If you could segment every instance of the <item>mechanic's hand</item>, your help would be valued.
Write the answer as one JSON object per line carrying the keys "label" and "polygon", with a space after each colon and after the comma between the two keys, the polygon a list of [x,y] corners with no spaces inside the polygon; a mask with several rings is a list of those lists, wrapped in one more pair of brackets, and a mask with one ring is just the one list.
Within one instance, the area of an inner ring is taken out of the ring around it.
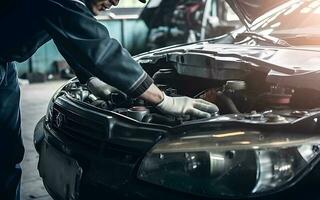
{"label": "mechanic's hand", "polygon": [[172,97],[166,96],[164,93],[164,98],[162,102],[157,105],[156,108],[163,113],[177,116],[186,115],[190,115],[197,118],[207,118],[211,117],[211,114],[216,113],[219,111],[218,107],[215,105],[204,100],[200,99],[194,99],[187,97]]}

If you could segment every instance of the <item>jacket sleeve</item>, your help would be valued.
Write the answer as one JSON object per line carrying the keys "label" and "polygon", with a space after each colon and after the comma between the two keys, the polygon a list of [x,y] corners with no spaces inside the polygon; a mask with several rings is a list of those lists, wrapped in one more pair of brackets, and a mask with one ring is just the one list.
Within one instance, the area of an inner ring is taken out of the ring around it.
{"label": "jacket sleeve", "polygon": [[122,47],[117,40],[111,38],[107,29],[96,20],[88,8],[82,2],[71,0],[44,0],[43,24],[46,30],[53,39],[59,50],[76,73],[79,79],[83,82],[93,75],[99,78],[103,81],[134,97],[140,96],[151,85],[153,81],[146,73],[138,63],[134,61],[129,52]]}

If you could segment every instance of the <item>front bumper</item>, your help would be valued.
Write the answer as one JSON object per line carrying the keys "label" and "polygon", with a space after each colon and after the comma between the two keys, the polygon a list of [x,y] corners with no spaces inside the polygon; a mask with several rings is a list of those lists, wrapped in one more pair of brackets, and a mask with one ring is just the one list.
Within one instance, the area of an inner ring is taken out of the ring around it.
{"label": "front bumper", "polygon": [[[98,151],[91,149],[86,146],[71,141],[66,137],[62,137],[49,127],[43,117],[38,123],[36,127],[34,140],[35,146],[40,156],[38,167],[40,175],[43,179],[44,184],[50,195],[59,200],[66,199],[101,199],[101,197],[111,199],[173,199],[177,200],[182,199],[199,199],[193,196],[177,192],[149,184],[136,179],[137,170],[145,154],[129,153],[125,151],[121,151],[115,148],[102,149]],[[71,177],[79,178],[71,175],[69,171],[64,169],[73,166],[79,167],[78,171],[81,171],[81,180],[77,180],[74,185],[70,185],[70,180],[62,178],[58,179],[54,179],[50,178],[50,174],[54,174],[61,177]],[[54,152],[55,156],[60,160],[65,161],[65,163],[49,161],[56,158],[52,158],[42,159],[46,156],[50,156],[51,153],[44,155],[43,149],[51,149],[47,152]],[[61,188],[68,188],[64,194],[68,196],[61,196]],[[74,192],[70,192],[70,187],[75,188]],[[60,192],[58,187],[56,186],[60,184]]]}
{"label": "front bumper", "polygon": [[[38,167],[40,174],[49,193],[56,199],[99,199],[103,198],[114,199],[173,199],[177,200],[182,199],[186,200],[197,199],[208,199],[179,192],[146,183],[137,179],[137,170],[145,154],[143,153],[134,153],[111,147],[103,149],[97,150],[73,141],[69,138],[57,133],[49,127],[46,121],[43,118],[38,124],[35,131],[35,146],[40,155],[40,161]],[[318,190],[318,186],[320,178],[320,164],[318,164],[311,172],[296,184],[283,191],[268,196],[250,199],[263,200],[273,200],[288,199],[299,200],[303,198],[314,199],[320,199],[320,193]],[[63,162],[45,163],[51,161],[49,154],[43,155],[43,148],[52,149],[48,152],[54,152],[56,159],[62,160]],[[74,171],[71,172],[65,169],[72,166],[81,175],[76,176]],[[54,174],[64,178],[56,179],[50,178],[48,174]],[[73,182],[67,177],[77,178]],[[49,159],[41,159],[46,155]],[[63,197],[61,190],[65,191]],[[61,184],[61,188],[56,186]]]}

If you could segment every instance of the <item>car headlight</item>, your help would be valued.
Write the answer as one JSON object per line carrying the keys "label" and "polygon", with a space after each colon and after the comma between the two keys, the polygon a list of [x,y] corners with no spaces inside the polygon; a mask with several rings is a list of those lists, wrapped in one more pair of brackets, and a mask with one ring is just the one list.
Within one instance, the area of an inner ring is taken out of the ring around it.
{"label": "car headlight", "polygon": [[179,191],[185,192],[208,197],[216,197],[239,198],[264,195],[284,189],[296,181],[303,176],[307,170],[312,170],[310,164],[318,160],[320,138],[301,139],[286,137],[281,137],[276,133],[264,133],[257,131],[230,130],[211,133],[206,133],[164,140],[157,144],[143,160],[138,172],[138,178],[144,181]]}

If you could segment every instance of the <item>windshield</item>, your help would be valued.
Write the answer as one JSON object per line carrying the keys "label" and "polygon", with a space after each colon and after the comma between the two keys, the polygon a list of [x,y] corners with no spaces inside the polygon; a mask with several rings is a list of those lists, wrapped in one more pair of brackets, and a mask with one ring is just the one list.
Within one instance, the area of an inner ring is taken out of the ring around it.
{"label": "windshield", "polygon": [[295,3],[290,4],[290,6],[286,7],[251,27],[252,31],[271,35],[282,38],[298,36],[315,36],[320,37],[320,0],[312,0],[306,1],[294,1]]}

